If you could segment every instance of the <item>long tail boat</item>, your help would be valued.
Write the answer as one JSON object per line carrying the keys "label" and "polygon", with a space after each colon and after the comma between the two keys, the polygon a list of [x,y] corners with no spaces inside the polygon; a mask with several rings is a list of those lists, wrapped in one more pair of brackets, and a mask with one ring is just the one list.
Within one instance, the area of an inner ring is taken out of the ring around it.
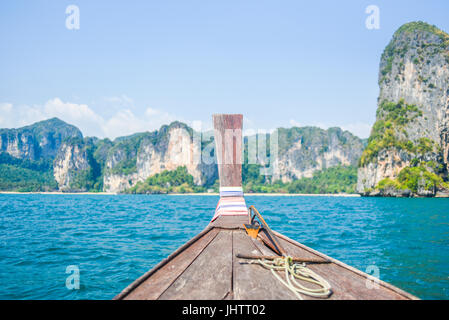
{"label": "long tail boat", "polygon": [[214,216],[205,229],[127,287],[113,299],[209,299],[213,300],[226,299],[260,300],[267,299],[373,299],[396,300],[418,299],[416,297],[392,285],[371,276],[271,230],[263,218],[253,206],[247,208],[242,189],[242,168],[241,164],[242,140],[242,115],[234,115],[221,114],[213,116],[220,185],[220,197]]}

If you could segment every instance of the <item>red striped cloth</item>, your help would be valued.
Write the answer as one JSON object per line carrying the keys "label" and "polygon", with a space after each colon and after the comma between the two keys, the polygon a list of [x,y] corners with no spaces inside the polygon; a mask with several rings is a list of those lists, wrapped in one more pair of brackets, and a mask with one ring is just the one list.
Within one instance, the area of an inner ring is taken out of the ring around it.
{"label": "red striped cloth", "polygon": [[211,221],[213,221],[219,216],[224,215],[222,216],[241,215],[247,215],[248,213],[246,204],[245,199],[241,196],[228,196],[224,197],[221,197],[217,205],[216,209],[215,214]]}

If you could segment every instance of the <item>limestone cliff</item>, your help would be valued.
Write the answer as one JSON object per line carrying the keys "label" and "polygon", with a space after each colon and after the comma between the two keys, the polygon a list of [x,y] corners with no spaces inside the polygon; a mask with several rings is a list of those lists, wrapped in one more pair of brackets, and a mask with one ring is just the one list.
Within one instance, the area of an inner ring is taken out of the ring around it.
{"label": "limestone cliff", "polygon": [[23,159],[32,160],[51,159],[55,157],[61,144],[65,139],[72,138],[82,138],[82,134],[79,129],[56,118],[51,119],[35,123],[31,125],[16,129],[0,129],[0,151],[8,154],[16,158]]}
{"label": "limestone cliff", "polygon": [[397,30],[382,55],[380,64],[379,81],[380,91],[375,123],[372,129],[368,144],[361,157],[357,187],[358,192],[368,195],[396,195],[401,196],[416,195],[429,196],[445,190],[445,182],[447,178],[449,141],[449,35],[435,27],[422,22],[413,22],[404,25]]}
{"label": "limestone cliff", "polygon": [[[199,135],[186,125],[175,121],[169,126],[162,127],[158,132],[139,134],[124,138],[109,151],[105,166],[104,185],[104,190],[111,192],[121,192],[152,176],[165,170],[173,171],[180,166],[185,166],[194,179],[196,185],[212,184],[218,177],[216,164],[207,161],[204,157],[200,158],[200,154],[206,152],[207,146],[214,146],[214,139],[206,139],[211,134],[202,137],[202,145],[195,139],[195,135]],[[309,127],[297,128],[282,129],[278,129],[278,137],[279,149],[277,163],[273,175],[268,180],[273,181],[280,180],[287,182],[304,177],[312,177],[314,172],[339,165],[348,166],[357,164],[364,146],[363,141],[349,132],[336,127],[325,130],[315,127]],[[248,150],[248,140],[245,138],[245,150]],[[267,136],[267,145],[269,148],[270,135]]]}
{"label": "limestone cliff", "polygon": [[195,185],[203,185],[207,183],[212,183],[217,177],[217,172],[215,164],[204,164],[199,156],[201,155],[201,144],[194,141],[194,131],[183,123],[175,122],[167,126],[163,126],[159,131],[150,133],[139,134],[124,140],[120,142],[111,149],[106,160],[106,166],[104,178],[104,190],[110,192],[120,192],[131,187],[139,181],[143,181],[154,174],[160,173],[165,170],[174,170],[178,167],[182,166],[186,166],[188,173],[193,175]]}
{"label": "limestone cliff", "polygon": [[54,177],[58,185],[59,191],[88,191],[85,183],[81,183],[79,180],[83,175],[88,176],[91,170],[91,164],[89,163],[88,150],[81,139],[74,140],[65,142],[61,145],[53,164],[53,169]]}
{"label": "limestone cliff", "polygon": [[356,165],[361,155],[364,145],[361,139],[353,135],[349,131],[344,131],[339,128],[331,128],[325,130],[315,127],[306,127],[298,128],[294,127],[289,129],[278,129],[278,139],[279,143],[278,158],[278,163],[274,170],[273,180],[280,180],[287,182],[304,177],[312,177],[314,172],[339,165],[347,166]]}

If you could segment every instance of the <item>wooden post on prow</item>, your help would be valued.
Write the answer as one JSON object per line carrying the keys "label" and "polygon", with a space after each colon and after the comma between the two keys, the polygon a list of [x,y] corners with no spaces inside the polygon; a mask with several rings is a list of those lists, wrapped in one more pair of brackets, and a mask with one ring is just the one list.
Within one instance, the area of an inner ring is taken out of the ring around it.
{"label": "wooden post on prow", "polygon": [[220,185],[220,188],[227,187],[242,187],[242,137],[243,115],[239,114],[214,114],[213,117],[216,152]]}
{"label": "wooden post on prow", "polygon": [[243,196],[242,183],[242,134],[243,116],[240,114],[217,114],[213,116],[215,143],[215,153],[217,161],[220,185],[220,198],[215,211],[215,215],[210,222],[214,222],[218,217],[222,217],[221,221],[227,221],[228,226],[242,225],[242,220],[232,216],[244,216],[248,217],[248,210]]}

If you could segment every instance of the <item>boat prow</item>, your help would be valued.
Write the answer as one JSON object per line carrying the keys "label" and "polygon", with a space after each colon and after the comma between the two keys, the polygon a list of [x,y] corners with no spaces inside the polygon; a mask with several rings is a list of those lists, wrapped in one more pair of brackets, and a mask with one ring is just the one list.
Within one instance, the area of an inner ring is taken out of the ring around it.
{"label": "boat prow", "polygon": [[[157,265],[134,282],[119,294],[114,299],[193,299],[205,299],[216,300],[225,299],[248,300],[282,299],[284,300],[297,299],[296,295],[279,282],[269,271],[257,264],[247,264],[235,255],[239,254],[277,256],[260,238],[254,239],[248,236],[243,226],[248,221],[248,217],[241,217],[221,216],[211,223],[199,234],[186,243]],[[309,268],[326,279],[332,288],[332,293],[327,299],[335,300],[344,299],[361,299],[402,300],[417,299],[416,297],[398,288],[327,256],[295,241],[279,233],[274,232],[277,238],[286,251],[293,256],[308,259],[323,259],[331,261],[326,264],[309,264]],[[306,295],[302,295],[303,299],[323,299]]]}
{"label": "boat prow", "polygon": [[[229,138],[217,139],[217,135],[226,136],[225,130],[233,130],[232,134],[227,136],[233,141],[241,139],[242,115],[214,115],[214,124],[216,132],[217,153],[220,183],[220,199],[213,219],[205,229],[131,284],[113,299],[163,299],[208,299],[212,300],[231,299],[239,300],[292,299],[365,299],[400,300],[417,299],[416,297],[396,287],[360,271],[297,242],[279,233],[273,231],[266,225],[256,231],[255,237],[251,236],[245,227],[253,220],[247,209],[241,188],[241,164],[238,159],[241,146],[229,145]],[[305,262],[292,267],[293,271],[304,266],[305,270],[321,281],[309,281],[296,277],[297,284],[311,291],[295,292],[289,285],[289,280],[281,282],[286,273],[282,269],[269,268],[258,262],[271,261],[271,257],[278,260],[293,257],[298,261]],[[232,150],[232,164],[224,162],[226,151]],[[242,256],[263,257],[263,259],[242,259]],[[326,284],[326,290],[321,290],[322,283]],[[314,292],[323,292],[326,294],[314,294]]]}

